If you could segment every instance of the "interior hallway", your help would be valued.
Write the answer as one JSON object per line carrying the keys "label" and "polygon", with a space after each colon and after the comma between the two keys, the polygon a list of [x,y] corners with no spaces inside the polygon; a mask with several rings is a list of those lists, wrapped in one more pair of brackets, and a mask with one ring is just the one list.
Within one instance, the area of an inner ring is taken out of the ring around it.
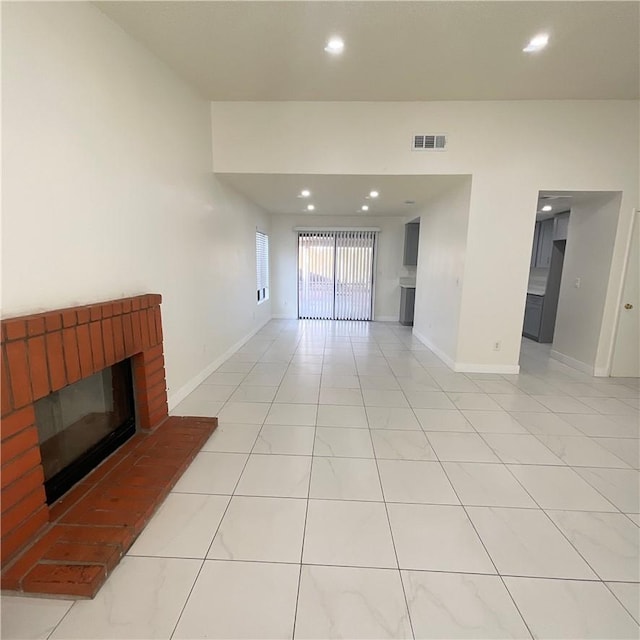
{"label": "interior hallway", "polygon": [[220,426],[94,601],[76,602],[13,597],[2,598],[2,638],[478,638],[523,637],[558,638],[637,638],[640,600],[638,559],[639,517],[638,380],[593,378],[548,358],[548,347],[524,341],[520,375],[455,374],[399,324],[273,320],[204,382],[172,413],[219,416]]}

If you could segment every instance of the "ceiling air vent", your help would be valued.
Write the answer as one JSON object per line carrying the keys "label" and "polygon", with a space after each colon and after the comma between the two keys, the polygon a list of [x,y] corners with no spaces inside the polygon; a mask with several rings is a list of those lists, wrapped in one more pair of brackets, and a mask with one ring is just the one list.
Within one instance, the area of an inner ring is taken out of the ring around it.
{"label": "ceiling air vent", "polygon": [[445,151],[447,139],[445,134],[422,134],[420,135],[414,135],[412,141],[412,150],[417,151]]}

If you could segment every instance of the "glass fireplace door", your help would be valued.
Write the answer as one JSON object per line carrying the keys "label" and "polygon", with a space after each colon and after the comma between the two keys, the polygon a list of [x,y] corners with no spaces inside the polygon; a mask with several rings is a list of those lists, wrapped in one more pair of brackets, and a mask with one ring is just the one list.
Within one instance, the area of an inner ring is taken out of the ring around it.
{"label": "glass fireplace door", "polygon": [[95,467],[135,432],[134,400],[130,362],[126,360],[49,395],[35,403],[35,410],[45,482],[45,489],[48,504],[54,501]]}

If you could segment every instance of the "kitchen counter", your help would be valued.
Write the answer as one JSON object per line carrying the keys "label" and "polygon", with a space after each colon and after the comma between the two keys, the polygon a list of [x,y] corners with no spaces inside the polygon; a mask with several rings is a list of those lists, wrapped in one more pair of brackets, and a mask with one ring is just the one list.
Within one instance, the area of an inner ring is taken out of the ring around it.
{"label": "kitchen counter", "polygon": [[547,284],[549,275],[549,269],[543,268],[534,268],[530,270],[527,293],[530,295],[544,296],[546,293]]}

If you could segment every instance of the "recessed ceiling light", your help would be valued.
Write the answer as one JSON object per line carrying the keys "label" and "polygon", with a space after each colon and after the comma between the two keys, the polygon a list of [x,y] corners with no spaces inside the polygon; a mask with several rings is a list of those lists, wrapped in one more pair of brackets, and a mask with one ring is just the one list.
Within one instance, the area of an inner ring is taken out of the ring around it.
{"label": "recessed ceiling light", "polygon": [[548,212],[552,210],[552,206],[550,205],[546,205],[542,207],[542,211],[544,212]]}
{"label": "recessed ceiling light", "polygon": [[337,55],[343,52],[344,48],[344,42],[341,38],[337,37],[331,37],[328,41],[324,49],[324,51],[334,55]]}
{"label": "recessed ceiling light", "polygon": [[369,197],[373,198],[377,198],[379,196],[379,192],[374,190],[369,193]]}
{"label": "recessed ceiling light", "polygon": [[369,210],[369,206],[367,205],[363,205],[361,208],[362,211],[367,211]]}
{"label": "recessed ceiling light", "polygon": [[310,196],[311,194],[311,192],[307,189],[303,189],[300,193],[300,197],[306,198]]}
{"label": "recessed ceiling light", "polygon": [[536,52],[541,50],[545,48],[548,44],[549,36],[543,33],[535,36],[523,50],[523,52]]}
{"label": "recessed ceiling light", "polygon": [[309,204],[308,206],[307,204],[307,209],[308,211],[312,211],[315,210],[315,206],[313,204]]}

